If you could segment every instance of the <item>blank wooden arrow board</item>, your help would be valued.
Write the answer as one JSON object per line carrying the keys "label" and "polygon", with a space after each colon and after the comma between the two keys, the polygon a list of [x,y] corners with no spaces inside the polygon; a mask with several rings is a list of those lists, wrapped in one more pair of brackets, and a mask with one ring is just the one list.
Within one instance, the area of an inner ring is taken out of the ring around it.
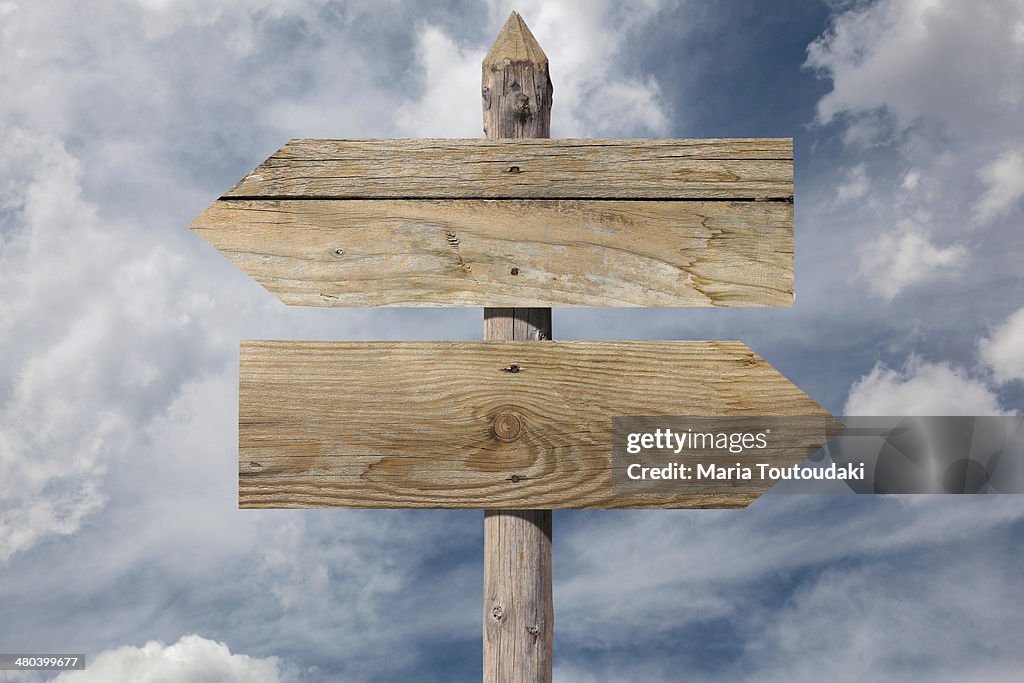
{"label": "blank wooden arrow board", "polygon": [[310,306],[787,306],[793,303],[793,219],[792,142],[787,139],[651,140],[294,140],[283,147],[193,221],[191,228],[287,304]]}
{"label": "blank wooden arrow board", "polygon": [[805,416],[824,418],[808,447],[772,456],[774,466],[794,465],[808,457],[829,439],[828,413],[740,342],[287,342],[250,342],[242,345],[239,420],[239,498],[241,507],[504,508],[736,507],[746,505],[771,485],[760,480],[725,494],[676,493],[671,488],[643,494],[618,493],[612,488],[611,417],[624,415]]}

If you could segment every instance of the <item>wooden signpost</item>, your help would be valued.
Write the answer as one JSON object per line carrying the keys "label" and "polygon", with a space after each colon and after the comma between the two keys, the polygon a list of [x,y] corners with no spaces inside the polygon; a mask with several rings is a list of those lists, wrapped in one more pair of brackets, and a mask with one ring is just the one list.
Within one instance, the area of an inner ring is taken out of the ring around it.
{"label": "wooden signpost", "polygon": [[[484,342],[242,342],[239,419],[239,505],[248,508],[476,508],[485,509],[484,681],[528,683],[552,680],[551,508],[745,507],[771,484],[762,481],[727,492],[624,491],[613,485],[611,417],[632,415],[825,416],[827,412],[740,342],[553,342],[550,306],[786,306],[793,302],[792,142],[788,139],[651,140],[549,140],[552,93],[547,58],[518,13],[512,13],[484,61],[482,97],[486,140],[291,140],[193,221],[191,228],[287,304],[314,306],[485,306]],[[789,454],[772,461],[786,466],[802,459]]]}

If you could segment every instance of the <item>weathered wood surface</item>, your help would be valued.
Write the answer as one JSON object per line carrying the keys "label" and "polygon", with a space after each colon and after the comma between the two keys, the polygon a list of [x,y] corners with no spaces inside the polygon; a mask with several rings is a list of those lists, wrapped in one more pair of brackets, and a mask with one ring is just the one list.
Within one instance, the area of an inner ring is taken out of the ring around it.
{"label": "weathered wood surface", "polygon": [[518,12],[512,12],[482,63],[482,99],[484,131],[488,139],[513,138],[550,138],[550,119],[553,91],[547,57]]}
{"label": "weathered wood surface", "polygon": [[[577,508],[742,507],[759,494],[677,494],[672,491],[618,495],[611,488],[611,417],[618,415],[717,415],[828,416],[824,410],[741,342],[555,342],[243,342],[241,349],[239,425],[240,507],[323,508]],[[516,418],[501,424],[496,435],[494,421],[505,414]]]}
{"label": "weathered wood surface", "polygon": [[649,201],[359,200],[238,200],[217,202],[194,221],[191,228],[288,305],[321,306],[787,306],[793,303],[793,204],[780,202]]}
{"label": "weathered wood surface", "polygon": [[484,340],[547,340],[554,339],[552,332],[552,309],[537,307],[493,307],[484,309]]}
{"label": "weathered wood surface", "polygon": [[[483,683],[551,683],[553,674],[553,641],[554,615],[552,585],[552,510],[489,510],[484,513]],[[520,15],[513,10],[482,63],[482,98],[484,129],[487,138],[550,138],[550,120],[553,89],[546,56]],[[552,315],[546,301],[539,307],[529,307],[525,300],[511,306],[484,308],[484,340],[513,341],[539,341],[552,339]],[[511,442],[519,438],[523,425],[520,416],[505,411],[493,419],[491,432],[499,441]],[[522,271],[517,264],[506,264],[510,276],[517,280]]]}
{"label": "weathered wood surface", "polygon": [[502,510],[485,512],[484,596],[483,630],[484,634],[484,683],[510,682],[529,683],[550,681],[554,622],[552,587],[552,510]]}
{"label": "weathered wood surface", "polygon": [[416,198],[615,199],[728,199],[791,200],[793,195],[792,139],[775,139],[365,139],[361,140],[295,139],[285,145],[227,193],[226,198],[291,198],[376,199]]}

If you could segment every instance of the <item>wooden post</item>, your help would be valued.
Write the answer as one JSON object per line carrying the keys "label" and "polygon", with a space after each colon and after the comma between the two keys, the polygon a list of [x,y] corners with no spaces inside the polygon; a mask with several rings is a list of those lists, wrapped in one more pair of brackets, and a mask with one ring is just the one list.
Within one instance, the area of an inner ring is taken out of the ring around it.
{"label": "wooden post", "polygon": [[[554,621],[552,594],[552,512],[548,510],[497,510],[484,512],[483,683],[549,683],[552,679],[552,641]],[[549,76],[548,59],[518,12],[512,12],[485,58],[482,67],[482,98],[484,129],[487,138],[550,138],[550,117],[553,88]],[[551,308],[484,308],[484,340],[543,340],[552,338]],[[518,167],[510,167],[508,173],[522,172]]]}
{"label": "wooden post", "polygon": [[484,618],[483,679],[485,683],[511,683],[516,680],[525,683],[549,683],[552,679],[552,640],[554,621],[552,595],[552,557],[551,538],[552,510],[499,510],[485,512],[484,537]]}

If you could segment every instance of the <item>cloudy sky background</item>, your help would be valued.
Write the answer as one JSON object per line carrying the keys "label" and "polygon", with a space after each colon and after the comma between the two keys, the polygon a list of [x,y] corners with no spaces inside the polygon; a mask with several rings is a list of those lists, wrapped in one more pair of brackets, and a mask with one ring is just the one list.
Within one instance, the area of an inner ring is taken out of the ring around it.
{"label": "cloudy sky background", "polygon": [[[240,511],[236,509],[237,351],[241,338],[376,339],[477,339],[482,327],[480,310],[289,310],[184,228],[191,218],[290,137],[480,136],[479,63],[513,5],[508,2],[228,0],[10,1],[0,1],[0,462],[0,650],[88,652],[89,671],[59,676],[60,682],[309,681],[479,681],[482,523],[478,512]],[[1019,414],[1024,407],[1024,6],[1022,0],[833,2],[522,0],[515,3],[550,57],[555,85],[554,136],[793,136],[796,150],[797,305],[779,310],[557,310],[556,338],[742,339],[832,412],[852,414]],[[555,515],[556,680],[568,683],[627,681],[1011,681],[1024,669],[1023,499],[767,496],[745,511],[563,512]]]}

